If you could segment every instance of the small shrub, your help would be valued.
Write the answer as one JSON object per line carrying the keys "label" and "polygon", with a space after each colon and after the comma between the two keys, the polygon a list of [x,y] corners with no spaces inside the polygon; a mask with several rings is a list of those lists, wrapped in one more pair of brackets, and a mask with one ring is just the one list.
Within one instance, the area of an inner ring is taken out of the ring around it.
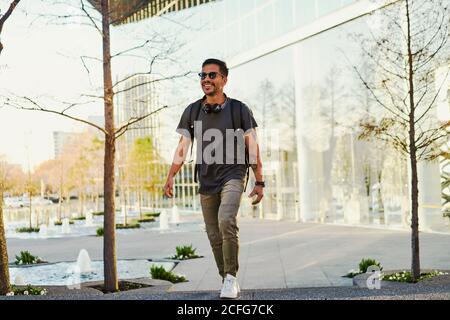
{"label": "small shrub", "polygon": [[191,245],[189,246],[177,246],[176,249],[176,255],[171,258],[172,259],[181,260],[185,260],[199,258],[199,256],[195,254],[196,249]]}
{"label": "small shrub", "polygon": [[[63,222],[61,221],[55,221],[54,224],[56,226],[62,226]],[[74,223],[74,221],[70,220],[69,221],[69,225],[73,225]]]}
{"label": "small shrub", "polygon": [[116,229],[136,229],[140,228],[140,224],[138,223],[131,223],[126,225],[122,224],[116,224]]}
{"label": "small shrub", "polygon": [[102,211],[98,212],[93,212],[92,215],[95,216],[103,216],[104,214],[104,212]]}
{"label": "small shrub", "polygon": [[101,227],[96,230],[96,235],[99,237],[104,236],[104,231],[103,227]]}
{"label": "small shrub", "polygon": [[25,265],[42,263],[46,262],[44,261],[38,257],[33,255],[28,251],[21,251],[19,256],[16,255],[15,257],[16,259],[15,264],[18,265]]}
{"label": "small shrub", "polygon": [[360,263],[359,264],[359,269],[360,273],[366,273],[368,268],[371,266],[376,266],[381,270],[379,271],[383,270],[383,268],[380,263],[373,259],[369,259],[371,258],[367,259],[362,259]]}
{"label": "small shrub", "polygon": [[82,216],[84,217],[75,217],[70,220],[74,221],[81,221],[86,220],[86,217]]}
{"label": "small shrub", "polygon": [[167,281],[174,283],[185,282],[186,280],[185,276],[175,274],[170,271],[166,271],[164,267],[163,266],[159,266],[153,265],[150,270],[151,275],[152,279],[166,280]]}
{"label": "small shrub", "polygon": [[360,261],[359,266],[359,270],[351,270],[343,277],[353,278],[358,275],[361,274],[366,273],[368,268],[371,266],[378,266],[380,270],[380,272],[383,268],[380,263],[373,259],[364,259],[364,258]]}
{"label": "small shrub", "polygon": [[136,220],[140,223],[146,223],[155,222],[155,218],[153,217],[146,217],[142,219],[140,219]]}
{"label": "small shrub", "polygon": [[148,213],[144,213],[143,216],[146,217],[159,217],[161,213],[162,212],[146,212]]}
{"label": "small shrub", "polygon": [[40,230],[40,228],[36,228],[30,227],[32,228],[26,227],[22,228],[17,228],[16,231],[18,233],[38,233]]}

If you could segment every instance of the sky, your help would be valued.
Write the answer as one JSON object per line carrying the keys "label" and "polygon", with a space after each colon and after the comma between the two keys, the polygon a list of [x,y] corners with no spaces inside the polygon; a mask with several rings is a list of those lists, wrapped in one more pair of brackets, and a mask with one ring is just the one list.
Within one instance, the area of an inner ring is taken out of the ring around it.
{"label": "sky", "polygon": [[[45,98],[46,96],[68,101],[73,101],[79,97],[80,93],[89,91],[89,81],[86,81],[86,74],[77,56],[77,52],[85,52],[89,54],[95,54],[99,47],[99,38],[92,28],[81,28],[74,24],[70,26],[63,26],[48,22],[46,18],[38,18],[38,14],[53,13],[43,1],[22,0],[5,25],[2,34],[2,41],[4,49],[0,58],[0,78],[1,94],[6,92],[19,96],[37,97],[39,101],[44,100],[50,100],[48,106],[53,107],[52,99]],[[28,157],[32,167],[45,160],[53,157],[53,131],[80,131],[83,127],[72,121],[64,119],[58,116],[31,111],[16,110],[9,108],[1,108],[0,113],[0,154],[6,154],[9,162],[21,164],[24,168],[28,168]],[[102,104],[97,102],[97,106],[89,106],[87,110],[76,110],[75,114],[82,116],[101,114],[102,110]],[[9,1],[0,0],[0,7],[3,13],[7,8]],[[69,9],[64,10],[60,8],[53,8],[62,15],[70,13]],[[55,100],[55,110],[59,106]]]}
{"label": "sky", "polygon": [[[22,0],[6,23],[2,33],[2,42],[5,47],[0,58],[0,98],[10,95],[31,97],[51,109],[62,110],[60,101],[71,102],[80,101],[80,94],[97,94],[102,92],[102,63],[93,59],[85,59],[86,67],[90,70],[89,75],[80,58],[82,56],[102,58],[101,38],[98,31],[91,26],[87,26],[88,20],[82,18],[54,19],[53,15],[65,16],[69,15],[76,16],[80,14],[79,8],[70,6],[80,2],[68,0],[61,5],[48,5],[55,0]],[[86,126],[57,115],[32,111],[19,110],[0,107],[0,154],[6,155],[9,162],[19,164],[26,170],[29,166],[33,168],[40,163],[54,156],[53,131],[82,131]],[[112,54],[116,53],[133,47],[152,37],[152,28],[146,26],[150,21],[118,28],[112,27]],[[113,61],[113,77],[142,69],[147,62],[141,59],[132,59],[123,57]],[[85,119],[89,116],[103,116],[103,101],[89,98],[90,103],[76,107],[71,114]],[[4,11],[9,7],[10,0],[0,0],[0,10]],[[143,55],[153,55],[150,48]],[[164,20],[157,23],[172,23]],[[163,46],[171,41],[164,41]],[[97,12],[93,14],[100,18]]]}

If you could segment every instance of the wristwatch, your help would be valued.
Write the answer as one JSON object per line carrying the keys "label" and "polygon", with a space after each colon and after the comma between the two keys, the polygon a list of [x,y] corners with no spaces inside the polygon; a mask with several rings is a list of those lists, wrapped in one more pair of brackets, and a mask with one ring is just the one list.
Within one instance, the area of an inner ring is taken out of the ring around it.
{"label": "wristwatch", "polygon": [[260,186],[264,188],[265,186],[265,181],[256,181],[255,184],[255,186]]}

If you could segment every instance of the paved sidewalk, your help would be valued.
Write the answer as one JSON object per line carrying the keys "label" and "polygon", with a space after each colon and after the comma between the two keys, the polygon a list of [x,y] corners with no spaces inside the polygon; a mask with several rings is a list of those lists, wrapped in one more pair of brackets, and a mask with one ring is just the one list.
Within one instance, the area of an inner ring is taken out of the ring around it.
{"label": "paved sidewalk", "polygon": [[[341,277],[351,269],[356,269],[361,258],[374,258],[381,262],[385,269],[408,269],[410,265],[410,232],[315,224],[302,224],[290,222],[263,221],[247,219],[242,219],[241,224],[241,238],[240,261],[241,266],[238,278],[242,289],[282,289],[308,287],[328,287],[351,286],[353,280]],[[206,254],[204,259],[186,261],[178,265],[173,271],[187,275],[189,282],[175,285],[170,291],[189,291],[218,290],[221,286],[221,281],[211,254]],[[450,265],[450,235],[421,233],[421,260],[423,268],[449,269]]]}
{"label": "paved sidewalk", "polygon": [[[242,290],[269,289],[285,289],[307,287],[339,287],[352,285],[351,279],[341,277],[351,269],[356,269],[361,258],[374,258],[381,262],[385,269],[408,269],[410,265],[410,232],[331,225],[297,223],[290,221],[271,221],[248,218],[241,218],[240,223],[240,270],[238,276]],[[174,254],[176,245],[193,245],[204,258],[182,262],[173,270],[178,273],[185,274],[189,282],[178,284],[169,289],[172,293],[190,291],[202,292],[207,291],[217,292],[221,285],[221,280],[217,273],[205,231],[201,228],[202,222],[198,219],[198,228],[187,232],[164,232],[144,230],[130,233],[117,233],[117,255],[119,259],[163,258]],[[32,240],[8,239],[9,257],[11,261],[22,250],[27,250],[51,262],[66,261],[75,261],[80,249],[87,249],[93,260],[102,259],[102,238],[91,237]],[[421,260],[423,269],[450,269],[450,234],[440,234],[421,233]]]}

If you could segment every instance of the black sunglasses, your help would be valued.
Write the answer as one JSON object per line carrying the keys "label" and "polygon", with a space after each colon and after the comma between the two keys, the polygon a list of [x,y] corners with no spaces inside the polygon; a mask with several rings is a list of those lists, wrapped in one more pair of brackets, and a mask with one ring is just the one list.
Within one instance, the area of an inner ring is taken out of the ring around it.
{"label": "black sunglasses", "polygon": [[221,75],[223,78],[223,75],[217,72],[210,72],[208,73],[202,72],[198,74],[201,80],[205,80],[207,76],[212,80],[216,78],[218,76],[216,75]]}

